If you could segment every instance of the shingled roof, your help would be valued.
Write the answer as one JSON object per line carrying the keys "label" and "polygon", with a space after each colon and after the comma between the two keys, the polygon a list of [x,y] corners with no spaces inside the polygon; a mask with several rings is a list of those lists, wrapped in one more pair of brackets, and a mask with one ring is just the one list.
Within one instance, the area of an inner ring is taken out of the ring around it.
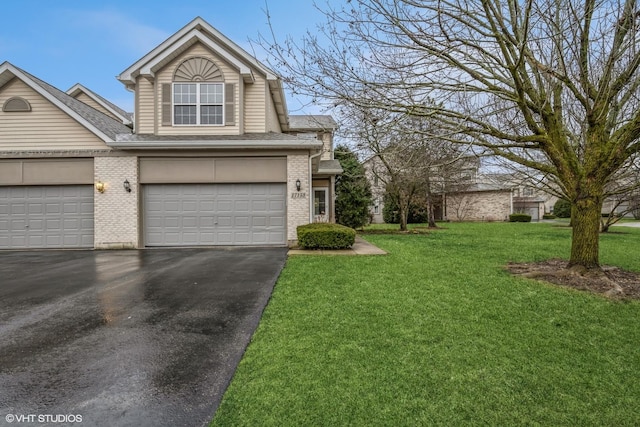
{"label": "shingled roof", "polygon": [[330,130],[334,130],[337,128],[337,124],[333,118],[329,115],[289,115],[289,131],[311,131]]}
{"label": "shingled roof", "polygon": [[120,121],[116,120],[86,104],[78,100],[20,68],[6,62],[1,67],[15,75],[28,79],[31,84],[38,86],[41,90],[41,94],[60,107],[66,107],[71,113],[75,113],[77,119],[91,131],[107,142],[109,140],[115,140],[117,134],[131,133],[131,129]]}
{"label": "shingled roof", "polygon": [[88,96],[108,110],[112,112],[115,115],[121,118],[124,124],[131,124],[133,120],[133,113],[128,112],[119,107],[97,93],[93,91],[81,84],[79,82],[65,92],[75,98],[75,94],[79,92],[84,92]]}

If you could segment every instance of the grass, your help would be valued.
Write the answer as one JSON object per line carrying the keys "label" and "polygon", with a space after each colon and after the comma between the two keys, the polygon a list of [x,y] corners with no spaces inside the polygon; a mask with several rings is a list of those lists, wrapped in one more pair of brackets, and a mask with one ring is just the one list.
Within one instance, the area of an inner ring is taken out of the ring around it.
{"label": "grass", "polygon": [[[446,425],[632,426],[640,424],[637,402],[640,397],[640,303],[616,301],[511,276],[500,268],[508,261],[532,261],[569,255],[570,229],[546,224],[512,223],[452,224],[427,235],[366,235],[366,239],[388,251],[390,255],[367,257],[323,256],[290,258],[279,279],[262,320],[211,425],[220,426]],[[637,254],[640,229],[625,229],[625,232],[601,236],[602,261],[640,272],[640,259]]]}

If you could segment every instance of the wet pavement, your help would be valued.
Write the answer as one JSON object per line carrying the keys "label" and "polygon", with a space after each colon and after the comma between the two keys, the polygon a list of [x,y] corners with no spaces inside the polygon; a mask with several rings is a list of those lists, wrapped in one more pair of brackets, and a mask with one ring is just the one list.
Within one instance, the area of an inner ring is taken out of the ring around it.
{"label": "wet pavement", "polygon": [[233,248],[229,249],[159,249],[135,251],[54,251],[0,252],[0,425],[75,425],[96,426],[202,426],[210,421],[257,324],[286,258],[287,248]]}

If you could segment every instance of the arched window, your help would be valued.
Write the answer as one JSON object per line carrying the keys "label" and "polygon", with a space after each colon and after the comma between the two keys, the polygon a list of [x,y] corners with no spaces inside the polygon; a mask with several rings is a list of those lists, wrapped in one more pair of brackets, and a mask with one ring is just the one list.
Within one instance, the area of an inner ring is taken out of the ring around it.
{"label": "arched window", "polygon": [[172,97],[173,109],[173,125],[222,125],[226,122],[224,118],[225,102],[225,89],[223,72],[211,60],[201,57],[192,57],[182,62],[174,72]]}
{"label": "arched window", "polygon": [[2,112],[31,112],[31,106],[28,101],[20,97],[13,97],[6,100],[3,105]]}

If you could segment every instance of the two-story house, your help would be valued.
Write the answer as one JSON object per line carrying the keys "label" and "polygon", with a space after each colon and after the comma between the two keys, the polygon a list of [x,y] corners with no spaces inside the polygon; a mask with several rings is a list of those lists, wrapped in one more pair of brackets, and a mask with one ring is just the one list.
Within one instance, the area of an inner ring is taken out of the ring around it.
{"label": "two-story house", "polygon": [[0,249],[33,248],[136,248],[159,246],[238,245],[286,245],[297,241],[296,227],[319,219],[333,221],[334,177],[342,171],[333,156],[332,135],[336,125],[330,116],[289,116],[281,78],[202,19],[198,17],[126,69],[117,77],[134,95],[134,115],[129,114],[78,83],[65,93],[6,61],[0,67]]}

